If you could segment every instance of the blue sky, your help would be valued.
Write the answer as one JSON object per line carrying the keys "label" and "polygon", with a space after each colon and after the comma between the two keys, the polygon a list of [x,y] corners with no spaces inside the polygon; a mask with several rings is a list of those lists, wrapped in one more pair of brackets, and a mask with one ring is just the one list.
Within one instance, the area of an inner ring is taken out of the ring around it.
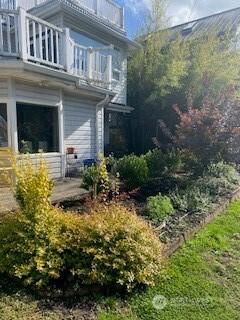
{"label": "blue sky", "polygon": [[[240,7],[240,0],[167,0],[167,12],[168,24],[173,25],[188,21],[215,13],[237,7]],[[132,39],[141,25],[142,18],[145,12],[150,6],[151,0],[114,0],[118,3],[125,6],[126,26],[126,30]]]}

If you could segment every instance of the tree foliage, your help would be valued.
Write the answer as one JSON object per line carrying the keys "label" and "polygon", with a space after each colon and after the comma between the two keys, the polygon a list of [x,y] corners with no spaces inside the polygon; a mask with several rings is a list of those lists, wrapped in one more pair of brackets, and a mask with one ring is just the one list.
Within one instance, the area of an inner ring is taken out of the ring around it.
{"label": "tree foliage", "polygon": [[[172,108],[172,105],[177,104],[182,111],[186,111],[189,105],[193,105],[197,108],[201,108],[204,104],[203,100],[207,96],[212,102],[218,98],[223,89],[236,85],[239,77],[240,63],[239,52],[234,50],[233,41],[233,34],[231,30],[226,30],[220,37],[219,30],[214,29],[206,34],[200,34],[186,38],[182,37],[180,33],[173,29],[158,31],[164,28],[164,13],[160,10],[154,10],[162,0],[153,3],[152,10],[152,19],[147,20],[152,26],[147,25],[146,29],[152,32],[137,39],[142,43],[142,48],[133,52],[129,61],[128,88],[129,104],[135,107],[132,119],[133,132],[135,132],[133,139],[133,151],[138,152],[146,152],[152,145],[152,136],[155,138],[159,119],[163,120],[172,130],[178,122],[178,118]],[[155,23],[157,19],[160,23]]]}
{"label": "tree foliage", "polygon": [[206,168],[209,163],[219,161],[223,159],[228,160],[236,160],[240,152],[240,121],[239,117],[240,107],[240,100],[236,96],[234,90],[227,90],[222,94],[218,100],[205,99],[200,109],[189,105],[187,112],[182,112],[178,106],[174,106],[179,118],[179,123],[176,130],[175,143],[179,146],[186,150],[198,160],[198,167]]}

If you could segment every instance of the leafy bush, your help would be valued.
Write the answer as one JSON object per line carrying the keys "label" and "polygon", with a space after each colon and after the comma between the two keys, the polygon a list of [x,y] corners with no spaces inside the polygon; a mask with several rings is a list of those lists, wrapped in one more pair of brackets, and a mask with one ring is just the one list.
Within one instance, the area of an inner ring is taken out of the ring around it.
{"label": "leafy bush", "polygon": [[14,171],[16,176],[15,195],[17,201],[20,207],[20,209],[33,215],[35,214],[39,207],[46,207],[46,208],[50,206],[50,197],[52,193],[53,186],[53,182],[49,179],[46,164],[40,156],[37,166],[37,170],[32,166],[31,160],[28,156],[23,159],[21,164],[18,167],[15,163],[14,167]]}
{"label": "leafy bush", "polygon": [[139,187],[143,185],[147,182],[149,176],[149,172],[148,168],[147,163],[144,157],[142,156],[139,157],[135,155],[128,155],[130,156],[125,156],[118,161],[117,168],[121,178],[123,179],[127,187],[127,188],[131,189]]}
{"label": "leafy bush", "polygon": [[220,178],[209,176],[204,176],[204,177],[197,180],[196,186],[198,186],[202,193],[203,192],[208,192],[213,199],[218,196],[223,196],[234,190],[237,186],[231,183],[224,177],[218,177]]}
{"label": "leafy bush", "polygon": [[207,192],[214,198],[218,196],[223,196],[234,190],[239,183],[239,175],[237,171],[234,166],[227,164],[223,162],[220,162],[215,164],[211,164],[208,168],[203,177],[197,180],[196,184],[202,192]]}
{"label": "leafy bush", "polygon": [[182,166],[182,157],[181,155],[178,151],[174,150],[163,153],[160,149],[155,149],[153,150],[148,152],[145,156],[151,177],[159,177],[165,174],[172,174],[178,171]]}
{"label": "leafy bush", "polygon": [[154,283],[154,278],[158,273],[161,266],[161,245],[158,238],[147,224],[136,215],[135,212],[131,212],[125,208],[117,205],[101,206],[96,209],[89,215],[83,217],[84,221],[84,227],[82,231],[82,237],[81,242],[76,243],[77,253],[76,257],[70,256],[73,261],[72,271],[83,282],[87,284],[97,284],[109,286],[119,286],[130,290],[138,284],[151,285]]}
{"label": "leafy bush", "polygon": [[59,277],[61,271],[64,267],[64,260],[62,256],[63,250],[68,248],[68,242],[64,237],[67,236],[67,224],[71,224],[69,218],[61,214],[60,211],[52,207],[50,203],[50,199],[52,188],[52,183],[49,179],[45,163],[41,159],[36,171],[32,165],[29,158],[20,166],[15,168],[15,172],[17,177],[17,182],[15,188],[15,195],[20,207],[21,211],[16,214],[7,216],[0,225],[0,271],[19,278],[28,284],[34,284],[38,286],[48,283],[50,279],[55,279]]}
{"label": "leafy bush", "polygon": [[21,172],[17,181],[16,192],[21,208],[19,213],[6,216],[0,224],[0,272],[19,278],[26,284],[31,284],[39,287],[48,285],[57,279],[79,284],[117,286],[130,290],[138,284],[152,285],[161,265],[161,245],[158,238],[147,224],[134,213],[122,207],[115,205],[98,207],[92,210],[91,214],[78,216],[72,213],[64,213],[60,210],[51,206],[49,199],[51,192],[51,183],[48,178],[46,167],[43,162],[35,172],[30,164],[17,171]]}
{"label": "leafy bush", "polygon": [[228,164],[224,162],[220,162],[218,163],[209,165],[206,175],[209,176],[217,178],[224,178],[231,184],[233,184],[238,185],[240,181],[240,178],[235,166]]}
{"label": "leafy bush", "polygon": [[110,187],[110,181],[105,158],[101,155],[100,156],[99,160],[96,165],[93,165],[85,170],[84,170],[83,174],[83,178],[82,187],[92,192],[92,196],[96,199],[97,195],[100,193],[108,194]]}
{"label": "leafy bush", "polygon": [[174,209],[170,198],[166,196],[162,196],[161,194],[158,195],[153,197],[149,197],[147,200],[147,212],[150,217],[155,220],[160,221],[164,220],[164,218],[174,213]]}
{"label": "leafy bush", "polygon": [[173,203],[174,208],[180,211],[192,213],[192,214],[196,213],[200,214],[208,212],[208,211],[211,206],[212,200],[208,192],[202,192],[196,185],[195,187],[191,186],[184,190],[180,190],[182,191],[177,190],[171,193],[170,192],[170,197]]}

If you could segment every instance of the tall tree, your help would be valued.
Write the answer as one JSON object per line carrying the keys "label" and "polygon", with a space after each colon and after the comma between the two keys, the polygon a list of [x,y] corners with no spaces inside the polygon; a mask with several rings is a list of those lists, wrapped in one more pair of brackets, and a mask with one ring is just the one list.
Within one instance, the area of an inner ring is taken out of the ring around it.
{"label": "tall tree", "polygon": [[154,0],[152,6],[152,10],[143,30],[151,32],[138,37],[143,47],[140,50],[133,52],[129,62],[128,89],[129,103],[135,107],[133,115],[133,147],[136,152],[144,152],[152,146],[152,137],[156,136],[156,128],[159,119],[163,120],[167,126],[173,130],[179,119],[171,106],[176,103],[182,111],[187,110],[187,107],[191,105],[197,108],[201,108],[204,104],[204,97],[214,100],[218,98],[218,94],[225,88],[236,84],[239,78],[240,63],[239,52],[233,50],[233,39],[231,31],[226,30],[225,34],[220,37],[218,32],[213,28],[212,32],[207,35],[199,35],[185,40],[175,32],[164,29],[164,14],[161,0]]}

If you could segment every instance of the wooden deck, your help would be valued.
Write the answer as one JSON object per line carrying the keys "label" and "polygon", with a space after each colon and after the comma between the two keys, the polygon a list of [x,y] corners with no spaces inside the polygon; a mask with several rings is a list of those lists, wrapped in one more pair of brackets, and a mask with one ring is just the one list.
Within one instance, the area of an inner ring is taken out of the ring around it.
{"label": "wooden deck", "polygon": [[[64,202],[62,201],[78,198],[88,193],[85,189],[80,188],[81,184],[81,180],[76,178],[77,179],[67,179],[55,182],[55,186],[53,192],[52,201],[53,203]],[[10,188],[0,188],[0,212],[15,210],[17,209],[17,204],[13,196],[13,194]]]}

